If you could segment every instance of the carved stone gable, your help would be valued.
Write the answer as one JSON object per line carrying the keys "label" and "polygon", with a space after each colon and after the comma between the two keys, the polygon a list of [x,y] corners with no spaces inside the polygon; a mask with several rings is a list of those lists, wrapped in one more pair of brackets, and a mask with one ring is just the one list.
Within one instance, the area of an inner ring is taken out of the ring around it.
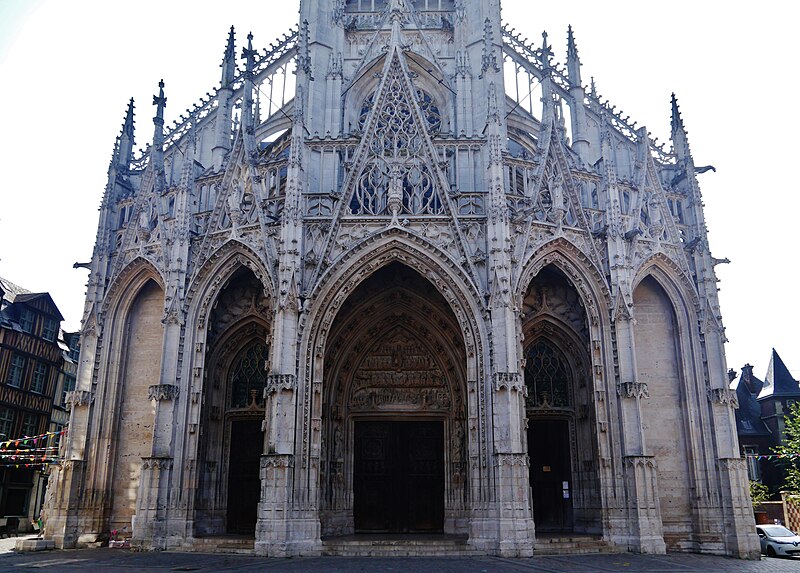
{"label": "carved stone gable", "polygon": [[430,95],[413,87],[396,53],[385,71],[386,76],[379,90],[368,97],[362,104],[360,126],[365,129],[364,137],[367,144],[366,159],[355,178],[348,209],[351,214],[366,215],[433,215],[443,213],[442,195],[437,175],[427,152],[425,138],[438,132],[442,121],[437,105]]}

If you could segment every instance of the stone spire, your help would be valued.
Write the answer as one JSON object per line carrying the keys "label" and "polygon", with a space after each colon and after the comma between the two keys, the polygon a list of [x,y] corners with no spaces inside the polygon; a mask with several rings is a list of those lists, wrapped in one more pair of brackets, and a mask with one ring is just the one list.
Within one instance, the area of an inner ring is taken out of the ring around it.
{"label": "stone spire", "polygon": [[674,150],[679,160],[684,161],[691,157],[687,134],[680,112],[678,103],[674,91],[671,96],[671,136]]}
{"label": "stone spire", "polygon": [[164,183],[164,161],[163,144],[164,134],[163,130],[164,122],[164,109],[166,106],[167,99],[164,94],[164,82],[162,78],[159,83],[159,91],[158,95],[153,96],[153,103],[156,107],[156,116],[153,118],[154,128],[153,142],[151,152],[152,167],[156,170],[156,189],[160,185]]}
{"label": "stone spire", "polygon": [[233,82],[235,75],[235,35],[234,26],[231,26],[225,52],[221,66],[222,70],[221,81],[221,87],[227,87]]}
{"label": "stone spire", "polygon": [[117,159],[117,165],[125,170],[129,168],[132,157],[134,142],[134,99],[130,98],[125,119],[119,139]]}
{"label": "stone spire", "polygon": [[568,28],[567,66],[569,82],[574,86],[581,86],[581,64],[571,25]]}
{"label": "stone spire", "polygon": [[539,59],[542,67],[543,73],[541,85],[542,85],[542,101],[543,105],[542,122],[546,126],[554,117],[553,94],[551,72],[551,58],[553,54],[552,50],[548,43],[548,35],[546,31],[542,31],[543,40],[542,47],[539,52]]}
{"label": "stone spire", "polygon": [[220,88],[218,92],[218,102],[214,138],[214,145],[212,149],[212,158],[214,171],[221,171],[224,159],[230,148],[231,140],[231,110],[230,106],[233,91],[232,86],[236,71],[235,60],[235,36],[234,27],[231,26],[222,63],[222,72]]}
{"label": "stone spire", "polygon": [[591,147],[587,134],[588,130],[584,103],[586,94],[581,81],[581,65],[572,29],[570,24],[568,31],[567,64],[571,99],[570,103],[573,140],[572,146],[585,165],[592,162]]}

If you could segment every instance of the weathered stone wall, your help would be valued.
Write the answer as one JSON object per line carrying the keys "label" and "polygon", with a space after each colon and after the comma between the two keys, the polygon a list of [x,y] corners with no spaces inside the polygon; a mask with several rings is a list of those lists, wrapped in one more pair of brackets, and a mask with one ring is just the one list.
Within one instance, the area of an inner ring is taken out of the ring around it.
{"label": "weathered stone wall", "polygon": [[691,532],[692,509],[691,504],[690,474],[687,461],[686,438],[683,423],[683,403],[676,342],[677,336],[674,311],[666,294],[654,279],[646,278],[634,292],[636,355],[639,381],[648,384],[650,398],[642,400],[643,423],[647,453],[655,456],[657,465],[658,489],[665,541],[670,549],[670,539],[686,539]]}
{"label": "weathered stone wall", "polygon": [[131,531],[131,519],[135,512],[142,458],[151,455],[153,431],[154,405],[148,399],[148,386],[159,384],[163,333],[162,324],[164,293],[154,282],[147,282],[130,308],[124,343],[124,366],[121,377],[121,398],[119,414],[119,423],[116,433],[117,449],[113,477],[110,529]]}

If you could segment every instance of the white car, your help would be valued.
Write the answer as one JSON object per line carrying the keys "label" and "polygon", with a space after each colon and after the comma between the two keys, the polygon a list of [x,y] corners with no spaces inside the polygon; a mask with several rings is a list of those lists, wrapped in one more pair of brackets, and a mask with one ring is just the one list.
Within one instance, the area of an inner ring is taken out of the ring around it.
{"label": "white car", "polygon": [[771,556],[795,556],[800,555],[800,537],[782,525],[759,525],[755,528],[760,539],[761,553]]}

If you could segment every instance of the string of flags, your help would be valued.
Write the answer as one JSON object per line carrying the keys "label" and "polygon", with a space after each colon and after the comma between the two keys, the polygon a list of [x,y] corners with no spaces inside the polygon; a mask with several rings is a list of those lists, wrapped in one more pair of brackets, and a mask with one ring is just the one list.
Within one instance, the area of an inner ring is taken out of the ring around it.
{"label": "string of flags", "polygon": [[800,453],[795,454],[782,454],[760,455],[753,455],[747,457],[752,457],[758,460],[790,459],[796,459],[800,458]]}
{"label": "string of flags", "polygon": [[0,467],[29,468],[43,468],[48,465],[60,461],[58,454],[58,446],[47,446],[51,438],[68,434],[66,428],[57,432],[48,432],[34,436],[25,436],[0,442]]}

